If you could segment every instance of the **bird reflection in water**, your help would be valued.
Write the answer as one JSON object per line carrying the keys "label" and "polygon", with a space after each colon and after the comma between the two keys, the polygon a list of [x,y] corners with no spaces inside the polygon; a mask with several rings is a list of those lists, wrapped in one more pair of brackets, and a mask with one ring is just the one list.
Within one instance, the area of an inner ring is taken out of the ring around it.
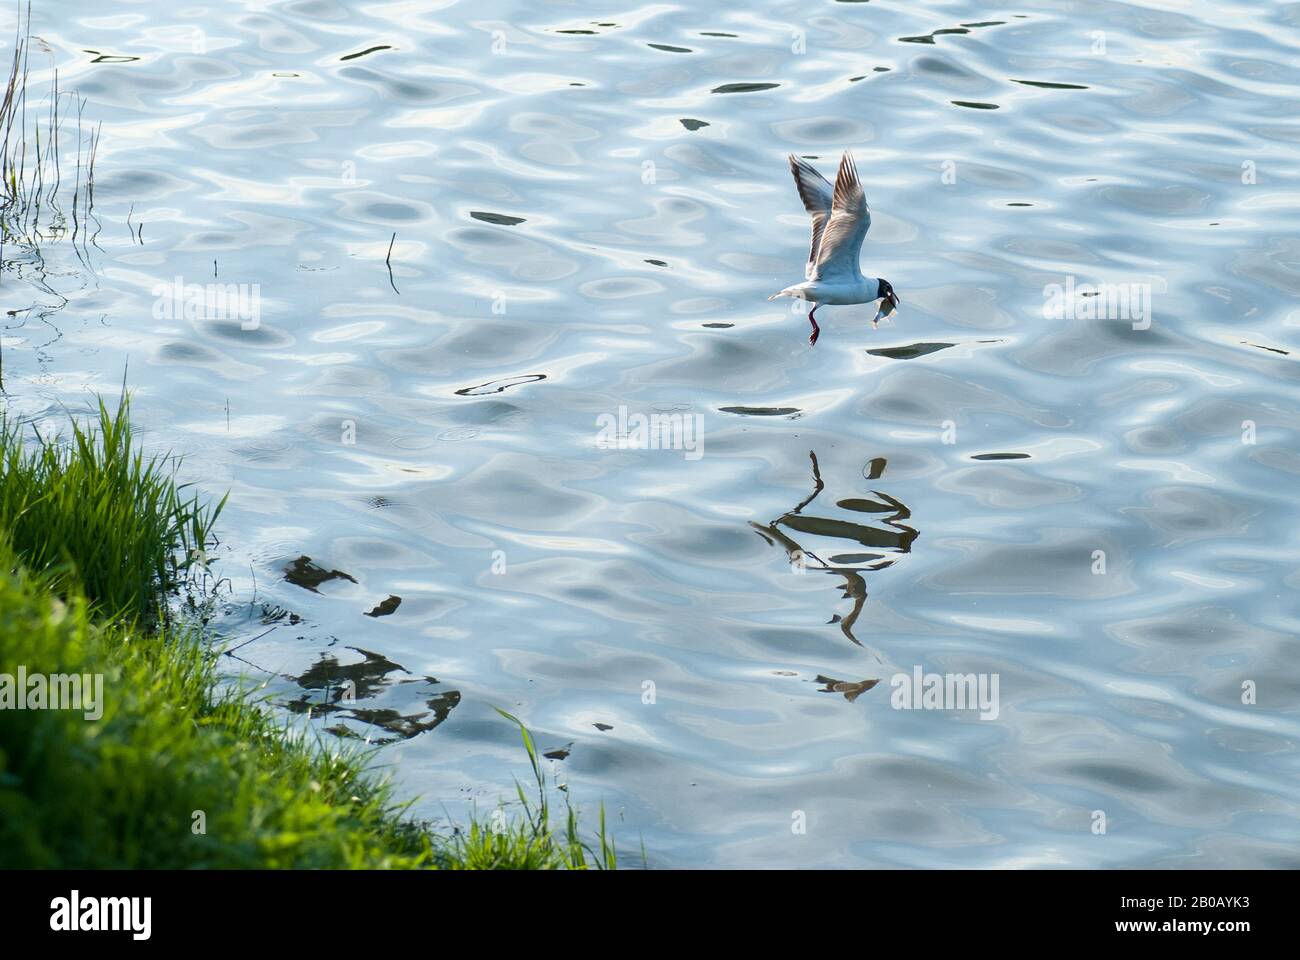
{"label": "bird reflection in water", "polygon": [[[809,495],[790,510],[767,525],[751,522],[751,526],[770,544],[784,549],[794,570],[826,573],[843,579],[844,598],[853,600],[849,614],[834,617],[845,637],[856,645],[861,646],[853,631],[867,598],[867,588],[864,573],[880,570],[892,565],[901,555],[909,553],[919,531],[903,522],[911,518],[910,510],[895,498],[879,491],[871,491],[874,498],[847,498],[836,502],[836,508],[858,514],[871,514],[880,525],[871,525],[853,520],[809,515],[804,512],[825,489],[816,453],[810,450],[813,489]],[[851,542],[872,552],[831,553],[803,545],[827,540]],[[869,463],[863,475],[869,480],[879,479],[887,463],[884,458],[876,458]]]}

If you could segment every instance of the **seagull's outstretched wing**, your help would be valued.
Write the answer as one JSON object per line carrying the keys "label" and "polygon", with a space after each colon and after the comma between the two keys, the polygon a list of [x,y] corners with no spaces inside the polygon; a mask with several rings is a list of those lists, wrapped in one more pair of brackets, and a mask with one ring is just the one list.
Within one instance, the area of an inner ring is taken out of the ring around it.
{"label": "seagull's outstretched wing", "polygon": [[813,279],[824,230],[828,221],[831,217],[833,205],[833,187],[811,164],[792,154],[788,159],[802,202],[812,218],[812,229],[810,250],[805,272],[806,279]]}
{"label": "seagull's outstretched wing", "polygon": [[861,246],[871,223],[871,217],[852,157],[846,150],[841,160],[833,193],[831,215],[820,236],[811,279],[855,279],[860,276],[859,261]]}

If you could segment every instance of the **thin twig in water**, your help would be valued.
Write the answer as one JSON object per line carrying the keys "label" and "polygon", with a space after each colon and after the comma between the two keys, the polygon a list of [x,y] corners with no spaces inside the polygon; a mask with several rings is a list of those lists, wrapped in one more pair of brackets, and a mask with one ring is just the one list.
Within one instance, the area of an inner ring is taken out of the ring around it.
{"label": "thin twig in water", "polygon": [[390,280],[390,284],[396,293],[400,295],[400,291],[396,287],[394,282],[391,264],[391,255],[396,236],[396,231],[392,235],[385,262],[388,268]]}
{"label": "thin twig in water", "polygon": [[274,625],[262,633],[257,635],[230,649],[222,652],[228,656],[233,656],[234,651],[238,650],[267,635],[275,630],[278,625]]}

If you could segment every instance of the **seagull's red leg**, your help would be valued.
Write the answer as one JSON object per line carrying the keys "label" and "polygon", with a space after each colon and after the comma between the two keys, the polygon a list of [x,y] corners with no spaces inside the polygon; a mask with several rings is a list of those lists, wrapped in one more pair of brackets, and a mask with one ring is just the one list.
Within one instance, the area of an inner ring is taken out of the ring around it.
{"label": "seagull's red leg", "polygon": [[812,328],[812,332],[809,339],[810,346],[815,345],[819,336],[820,330],[815,320],[815,312],[821,304],[816,304],[809,313],[809,318]]}

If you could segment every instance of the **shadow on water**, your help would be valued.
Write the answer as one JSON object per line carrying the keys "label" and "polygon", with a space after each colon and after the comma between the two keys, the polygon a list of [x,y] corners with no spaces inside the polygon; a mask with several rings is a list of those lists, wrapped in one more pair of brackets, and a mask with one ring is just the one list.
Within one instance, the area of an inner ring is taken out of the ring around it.
{"label": "shadow on water", "polygon": [[[810,450],[812,492],[789,511],[765,525],[750,521],[751,525],[767,543],[785,550],[792,568],[799,573],[811,570],[842,578],[844,598],[852,600],[852,609],[846,616],[835,615],[831,622],[838,622],[845,637],[858,646],[862,645],[852,631],[868,598],[865,573],[879,571],[894,564],[899,556],[908,553],[920,531],[902,522],[911,518],[910,508],[895,498],[879,491],[872,491],[874,498],[848,498],[837,501],[834,507],[855,514],[877,515],[879,526],[841,518],[808,515],[803,513],[825,489],[816,453]],[[825,548],[813,549],[803,544],[825,543],[833,550],[836,540],[866,548],[871,552],[830,553]],[[884,457],[870,461],[864,476],[869,480],[879,479],[886,464]]]}
{"label": "shadow on water", "polygon": [[339,570],[327,570],[314,562],[309,556],[302,555],[285,567],[284,579],[289,582],[315,593],[319,593],[319,588],[322,584],[331,580],[339,579],[357,583],[356,579],[349,574]]}
{"label": "shadow on water", "polygon": [[[409,739],[431,730],[443,722],[462,699],[458,690],[431,689],[442,685],[436,677],[414,675],[403,666],[378,653],[350,645],[344,648],[361,656],[360,662],[344,663],[333,653],[321,653],[315,663],[298,675],[268,669],[237,653],[282,626],[309,625],[309,620],[279,605],[263,605],[258,620],[271,628],[223,652],[227,656],[267,674],[294,683],[302,691],[296,698],[276,701],[290,711],[314,719],[334,718],[326,731],[337,736],[358,739],[378,745]],[[357,581],[351,575],[338,570],[327,570],[304,555],[286,566],[286,580],[314,593],[320,585],[331,580]],[[392,594],[364,615],[375,618],[393,614],[403,601]],[[337,638],[329,637],[329,645],[335,645]],[[384,732],[376,736],[375,728]]]}
{"label": "shadow on water", "polygon": [[[405,668],[379,654],[356,647],[348,647],[363,657],[360,662],[344,665],[333,655],[325,654],[302,674],[292,679],[306,692],[285,704],[292,712],[317,716],[338,715],[340,720],[349,719],[384,730],[393,736],[368,737],[369,743],[382,744],[412,738],[441,724],[462,698],[458,690],[439,691],[428,697],[430,686],[440,684],[436,678],[411,676],[391,678],[389,674],[410,674]],[[359,702],[380,697],[403,699],[408,691],[415,694],[415,703],[386,706],[362,707]],[[337,735],[360,738],[360,733],[340,721],[326,729]],[[416,706],[422,700],[425,710]]]}

